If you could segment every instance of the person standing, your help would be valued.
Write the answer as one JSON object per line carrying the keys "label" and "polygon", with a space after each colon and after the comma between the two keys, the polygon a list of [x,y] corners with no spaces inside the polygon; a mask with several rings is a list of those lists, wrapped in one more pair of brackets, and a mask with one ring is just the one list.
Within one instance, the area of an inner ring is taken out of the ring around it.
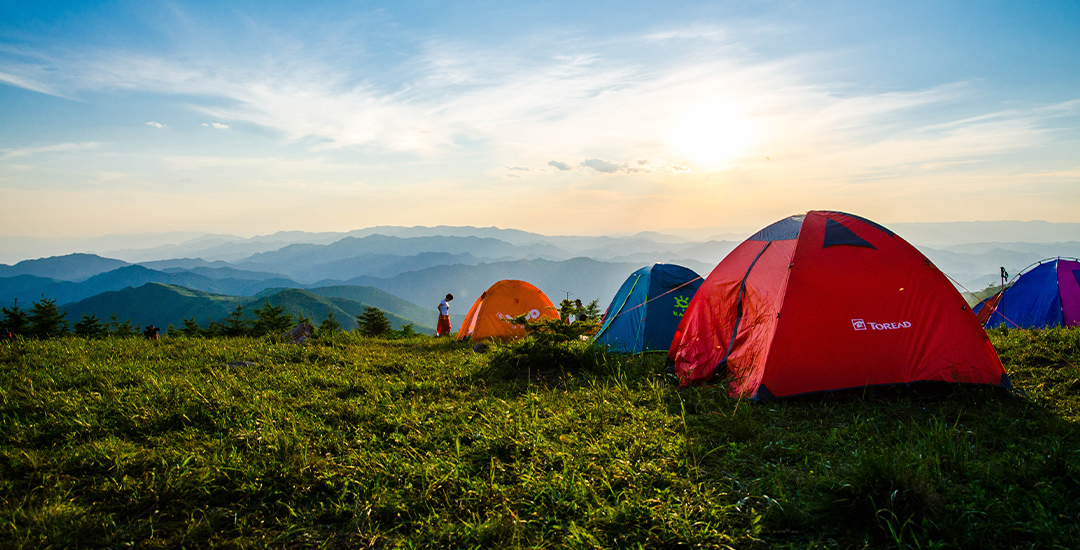
{"label": "person standing", "polygon": [[588,317],[586,313],[586,309],[583,305],[581,299],[576,299],[575,301],[576,321],[580,322],[588,320]]}
{"label": "person standing", "polygon": [[442,301],[438,304],[439,316],[436,331],[436,336],[450,335],[451,327],[449,316],[449,302],[453,300],[453,295],[448,293]]}

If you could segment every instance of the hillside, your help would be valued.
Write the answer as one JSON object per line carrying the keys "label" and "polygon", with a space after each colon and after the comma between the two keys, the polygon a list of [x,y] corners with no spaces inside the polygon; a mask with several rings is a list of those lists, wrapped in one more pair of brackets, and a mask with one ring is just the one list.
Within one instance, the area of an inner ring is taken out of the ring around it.
{"label": "hillside", "polygon": [[[258,298],[251,298],[245,308],[254,309],[267,302],[274,306],[282,306],[297,319],[300,314],[311,319],[316,324],[320,323],[332,311],[344,330],[352,330],[358,327],[356,317],[364,313],[366,307],[379,307],[370,304],[348,299],[324,296],[298,289],[285,289],[271,295]],[[434,334],[434,323],[431,316],[421,316],[415,319],[403,316],[393,309],[380,307],[384,312],[392,327],[398,329],[407,324],[413,324],[415,331],[426,334]],[[415,305],[406,309],[416,309]]]}
{"label": "hillside", "polygon": [[[436,307],[426,308],[373,287],[366,286],[336,285],[338,286],[318,287],[306,289],[310,293],[326,297],[346,299],[365,304],[411,319],[419,326],[434,327],[439,312]],[[453,326],[457,327],[464,318],[464,312],[459,315],[452,315]],[[264,292],[272,292],[272,289]]]}
{"label": "hillside", "polygon": [[153,324],[164,328],[171,324],[178,327],[182,325],[184,319],[194,317],[200,325],[206,326],[210,318],[222,322],[238,305],[243,305],[250,300],[240,297],[216,294],[162,283],[148,283],[139,287],[101,293],[79,301],[62,305],[60,309],[67,312],[67,318],[72,324],[78,321],[82,315],[97,315],[100,320],[108,320],[113,313],[121,322],[128,320],[141,327]]}
{"label": "hillside", "polygon": [[120,321],[130,320],[138,326],[155,325],[166,328],[170,323],[177,327],[182,326],[183,320],[194,317],[199,324],[205,327],[211,319],[221,322],[239,305],[243,307],[249,318],[253,316],[252,311],[268,302],[273,306],[282,306],[297,319],[302,316],[312,319],[315,324],[321,322],[331,310],[344,329],[351,330],[357,326],[355,317],[363,313],[365,307],[378,307],[384,311],[395,330],[406,324],[413,324],[417,332],[434,333],[432,312],[412,318],[402,315],[399,309],[405,309],[407,316],[423,309],[400,300],[394,303],[384,300],[385,308],[345,298],[324,296],[297,289],[280,289],[253,297],[229,296],[158,283],[149,283],[139,287],[102,293],[80,301],[61,306],[61,310],[66,311],[68,320],[73,323],[84,315],[95,315],[106,321],[114,312]]}

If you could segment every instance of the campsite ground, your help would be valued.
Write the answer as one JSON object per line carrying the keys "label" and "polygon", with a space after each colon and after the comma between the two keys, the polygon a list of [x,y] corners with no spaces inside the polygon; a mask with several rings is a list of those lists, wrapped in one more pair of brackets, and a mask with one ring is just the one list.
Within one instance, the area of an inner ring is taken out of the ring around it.
{"label": "campsite ground", "polygon": [[755,404],[726,397],[716,386],[678,391],[656,357],[619,357],[577,345],[553,350],[502,347],[481,356],[454,342],[429,338],[389,341],[347,335],[296,347],[259,339],[82,340],[20,341],[0,345],[0,547],[135,547],[572,547],[643,548],[709,547],[1072,547],[1080,547],[1080,396],[1080,330],[993,332],[992,338],[1024,398],[1002,397],[991,391],[962,390],[944,397],[855,397]]}

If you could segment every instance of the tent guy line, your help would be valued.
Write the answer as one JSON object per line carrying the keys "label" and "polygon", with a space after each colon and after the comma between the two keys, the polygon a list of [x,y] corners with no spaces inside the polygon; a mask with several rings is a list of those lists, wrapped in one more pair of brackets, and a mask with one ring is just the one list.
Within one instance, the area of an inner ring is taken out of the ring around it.
{"label": "tent guy line", "polygon": [[684,287],[693,283],[698,280],[704,280],[704,277],[699,275],[695,278],[665,292],[652,298],[648,299],[642,303],[625,310],[621,310],[614,316],[617,317],[625,313],[628,313],[638,308],[646,305],[649,303],[659,299]]}

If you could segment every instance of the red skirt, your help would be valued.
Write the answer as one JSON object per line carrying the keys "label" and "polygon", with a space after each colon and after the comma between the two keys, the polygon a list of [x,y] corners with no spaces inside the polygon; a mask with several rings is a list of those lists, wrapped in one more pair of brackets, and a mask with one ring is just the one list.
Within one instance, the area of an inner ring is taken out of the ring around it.
{"label": "red skirt", "polygon": [[450,319],[448,315],[440,315],[438,321],[436,332],[436,335],[439,336],[448,335],[451,331]]}

